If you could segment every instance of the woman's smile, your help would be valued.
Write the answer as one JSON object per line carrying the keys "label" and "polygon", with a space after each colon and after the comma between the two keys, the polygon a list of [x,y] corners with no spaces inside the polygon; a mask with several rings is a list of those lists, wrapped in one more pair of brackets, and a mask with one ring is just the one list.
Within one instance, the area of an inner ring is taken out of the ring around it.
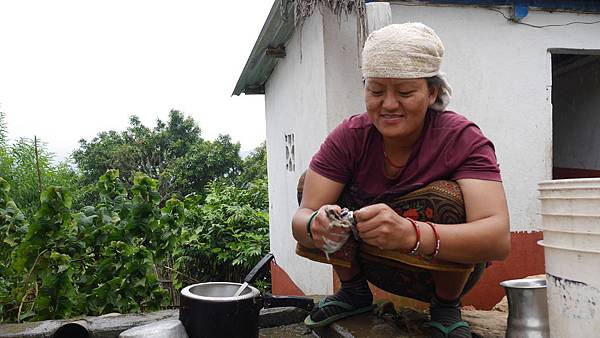
{"label": "woman's smile", "polygon": [[391,123],[398,122],[405,119],[406,117],[406,115],[402,114],[395,114],[383,113],[379,115],[386,121],[384,122]]}
{"label": "woman's smile", "polygon": [[396,119],[403,118],[406,116],[403,114],[396,114],[382,113],[381,116],[385,119]]}

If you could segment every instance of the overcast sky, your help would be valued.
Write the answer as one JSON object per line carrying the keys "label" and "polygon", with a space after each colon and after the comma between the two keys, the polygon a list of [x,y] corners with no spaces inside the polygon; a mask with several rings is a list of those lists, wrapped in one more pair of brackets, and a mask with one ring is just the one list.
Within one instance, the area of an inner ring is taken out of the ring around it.
{"label": "overcast sky", "polygon": [[129,115],[137,114],[145,125],[154,126],[156,118],[166,119],[170,109],[177,109],[194,118],[202,129],[204,138],[213,139],[219,134],[228,134],[242,145],[242,150],[251,150],[265,139],[264,95],[230,96],[274,0],[185,1],[181,0],[156,1],[150,0],[56,1],[0,0],[0,110],[5,113],[10,139],[36,136],[47,143],[50,150],[62,159],[77,148],[79,138],[91,139],[100,131],[126,129]]}

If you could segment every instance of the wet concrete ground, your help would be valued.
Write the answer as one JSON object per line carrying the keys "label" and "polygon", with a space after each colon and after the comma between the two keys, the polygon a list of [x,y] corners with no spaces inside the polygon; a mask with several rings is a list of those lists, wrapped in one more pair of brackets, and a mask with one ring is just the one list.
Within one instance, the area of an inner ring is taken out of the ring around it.
{"label": "wet concrete ground", "polygon": [[[376,311],[341,320],[327,327],[312,331],[306,328],[302,321],[308,313],[296,308],[262,309],[260,319],[260,325],[267,328],[260,329],[259,334],[261,338],[273,337],[278,338],[300,338],[304,337],[329,338],[347,338],[428,337],[427,333],[422,326],[427,319],[427,313],[405,308],[397,310],[392,306],[388,306],[386,311]],[[167,319],[178,319],[178,310],[168,310],[145,314],[131,314],[127,315],[113,314],[97,317],[84,317],[92,337],[100,338],[116,338],[120,332],[132,327]],[[505,337],[507,315],[505,306],[498,306],[499,310],[485,311],[463,308],[463,317],[471,326],[475,337]],[[66,321],[50,321],[21,324],[0,324],[0,338],[32,338],[51,337],[54,331],[60,326],[71,319]],[[380,305],[377,310],[387,308]]]}
{"label": "wet concrete ground", "polygon": [[259,338],[269,338],[274,337],[281,338],[285,337],[288,338],[307,338],[318,337],[313,334],[311,330],[307,329],[303,323],[297,323],[295,324],[281,326],[270,328],[261,329],[259,333]]}
{"label": "wet concrete ground", "polygon": [[[377,315],[373,312],[341,320],[325,328],[321,328],[314,331],[308,330],[303,324],[299,323],[260,330],[260,338],[275,337],[293,337],[344,338],[401,338],[405,337],[409,338],[430,337],[423,324],[428,318],[427,313],[408,309],[402,309],[393,315],[389,313]],[[470,324],[474,337],[498,338],[505,337],[507,313],[502,311],[485,311],[469,309],[463,309],[463,319]]]}

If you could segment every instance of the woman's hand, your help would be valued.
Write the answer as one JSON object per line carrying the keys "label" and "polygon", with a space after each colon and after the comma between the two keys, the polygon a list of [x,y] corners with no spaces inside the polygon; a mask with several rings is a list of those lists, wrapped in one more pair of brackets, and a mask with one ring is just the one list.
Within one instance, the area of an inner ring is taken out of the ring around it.
{"label": "woman's hand", "polygon": [[383,250],[396,250],[404,252],[409,252],[414,248],[416,241],[416,233],[410,221],[400,216],[386,204],[377,204],[364,207],[354,212],[354,216],[357,221],[357,227],[361,239],[368,244]]}
{"label": "woman's hand", "polygon": [[324,205],[317,210],[317,214],[312,221],[311,226],[311,230],[314,246],[328,253],[332,253],[340,249],[349,237],[351,229],[331,226],[330,221],[326,214],[326,210],[331,209],[337,213],[341,213],[341,208],[337,205]]}

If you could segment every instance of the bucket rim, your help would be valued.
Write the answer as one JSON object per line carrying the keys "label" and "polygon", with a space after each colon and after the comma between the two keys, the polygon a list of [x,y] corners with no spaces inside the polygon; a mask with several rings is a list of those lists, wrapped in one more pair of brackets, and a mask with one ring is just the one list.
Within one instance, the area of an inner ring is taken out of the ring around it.
{"label": "bucket rim", "polygon": [[555,213],[541,212],[537,212],[537,214],[542,216],[559,217],[583,217],[596,218],[600,218],[600,215],[582,214],[567,214]]}
{"label": "bucket rim", "polygon": [[579,183],[577,182],[586,183],[596,182],[600,184],[600,178],[596,177],[591,177],[593,178],[579,178],[559,179],[553,179],[540,181],[539,184],[542,185],[542,184],[547,185],[557,184],[564,183]]}
{"label": "bucket rim", "polygon": [[542,227],[542,231],[565,233],[570,234],[585,235],[600,236],[600,232],[586,232],[569,230],[557,229],[550,228],[546,227]]}
{"label": "bucket rim", "polygon": [[549,248],[554,249],[568,251],[580,252],[596,254],[600,254],[600,251],[593,250],[589,250],[574,248],[564,247],[548,244],[546,244],[543,240],[539,240],[538,242],[537,240],[537,244],[545,248]]}
{"label": "bucket rim", "polygon": [[600,195],[598,196],[586,196],[566,197],[562,197],[540,196],[539,195],[538,200],[570,200],[600,200]]}

